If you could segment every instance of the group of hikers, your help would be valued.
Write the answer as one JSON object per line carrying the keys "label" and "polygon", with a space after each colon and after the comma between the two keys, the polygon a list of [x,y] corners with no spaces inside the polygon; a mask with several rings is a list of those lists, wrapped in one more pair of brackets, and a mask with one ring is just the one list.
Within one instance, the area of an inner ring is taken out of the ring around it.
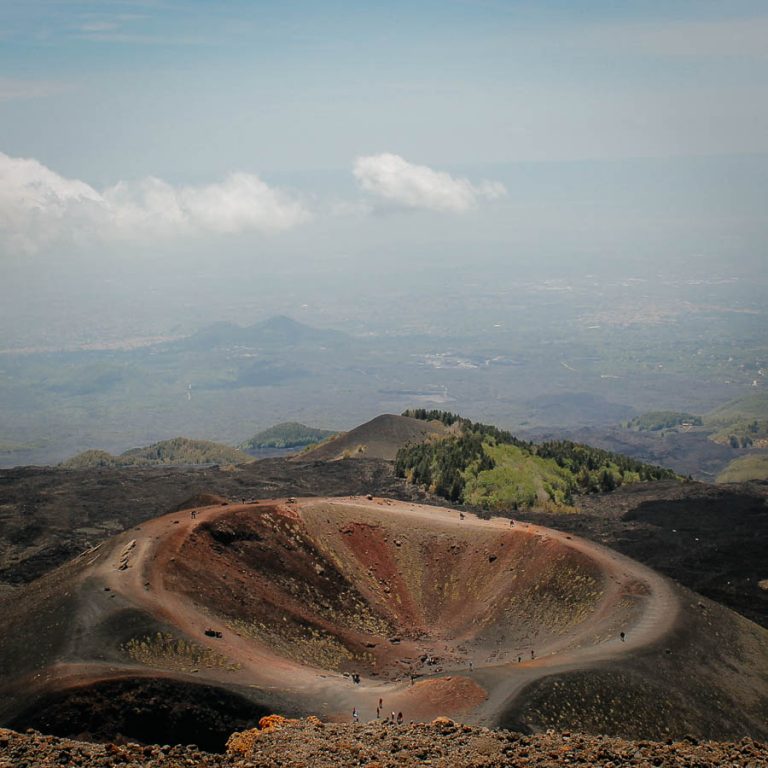
{"label": "group of hikers", "polygon": [[[403,713],[399,712],[395,713],[394,709],[390,714],[390,715],[384,718],[383,723],[388,724],[402,724],[404,721]],[[381,717],[383,706],[383,699],[379,698],[376,710],[376,718],[378,721]],[[353,722],[358,723],[360,720],[360,716],[357,707],[354,707],[352,711],[352,718]]]}

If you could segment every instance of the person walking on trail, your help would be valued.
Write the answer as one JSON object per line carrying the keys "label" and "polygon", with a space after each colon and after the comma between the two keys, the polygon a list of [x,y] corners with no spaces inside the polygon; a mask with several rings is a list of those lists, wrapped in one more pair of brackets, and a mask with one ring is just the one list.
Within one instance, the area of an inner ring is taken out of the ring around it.
{"label": "person walking on trail", "polygon": [[381,709],[383,708],[383,699],[381,698],[379,698],[378,704],[378,708]]}
{"label": "person walking on trail", "polygon": [[473,671],[473,662],[471,659],[469,662],[469,668],[470,672]]}
{"label": "person walking on trail", "polygon": [[191,512],[191,519],[195,519],[196,517],[196,510],[193,509]]}
{"label": "person walking on trail", "polygon": [[392,711],[390,717],[392,723],[394,724],[396,721],[396,715],[395,711]]}
{"label": "person walking on trail", "polygon": [[532,660],[535,659],[535,653],[533,649],[531,649],[531,658]]}
{"label": "person walking on trail", "polygon": [[377,720],[380,719],[380,707],[377,706],[376,711],[376,718]]}
{"label": "person walking on trail", "polygon": [[463,512],[460,512],[459,514],[460,520],[464,520],[465,518],[465,516]]}
{"label": "person walking on trail", "polygon": [[403,714],[402,712],[398,712],[397,717],[397,724],[399,725],[403,723]]}
{"label": "person walking on trail", "polygon": [[620,633],[620,638],[622,642],[625,642],[625,632],[623,631],[621,632]]}
{"label": "person walking on trail", "polygon": [[357,723],[358,721],[359,723],[359,715],[357,709],[355,708],[357,707],[353,708],[352,714],[353,722]]}

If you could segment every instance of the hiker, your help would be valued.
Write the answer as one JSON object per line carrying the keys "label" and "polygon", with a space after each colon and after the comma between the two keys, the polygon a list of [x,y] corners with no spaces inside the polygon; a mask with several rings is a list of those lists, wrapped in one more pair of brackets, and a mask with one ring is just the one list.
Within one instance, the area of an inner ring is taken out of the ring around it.
{"label": "hiker", "polygon": [[535,654],[533,649],[531,649],[531,659],[533,660],[535,658]]}
{"label": "hiker", "polygon": [[412,672],[410,675],[410,683],[412,687],[414,684],[414,675]]}
{"label": "hiker", "polygon": [[196,510],[192,509],[194,510],[191,510],[191,519],[195,519],[196,517]]}
{"label": "hiker", "polygon": [[515,520],[510,518],[510,526],[514,526],[515,522],[513,521]]}
{"label": "hiker", "polygon": [[355,706],[352,712],[352,716],[353,720],[355,723],[359,722],[359,715],[357,710]]}
{"label": "hiker", "polygon": [[403,723],[403,714],[402,712],[398,712],[397,717],[397,724],[399,725]]}
{"label": "hiker", "polygon": [[518,663],[521,663],[522,659],[522,657],[520,656],[518,656]]}
{"label": "hiker", "polygon": [[379,698],[378,704],[378,708],[381,709],[383,708],[383,699],[381,698]]}
{"label": "hiker", "polygon": [[377,706],[376,711],[376,718],[377,720],[380,719],[380,707]]}
{"label": "hiker", "polygon": [[472,671],[473,671],[473,662],[471,659],[469,662],[469,670]]}
{"label": "hiker", "polygon": [[625,632],[623,631],[621,632],[620,633],[620,638],[622,642],[625,642]]}
{"label": "hiker", "polygon": [[396,713],[393,711],[392,710],[390,717],[390,719],[393,725],[396,721]]}
{"label": "hiker", "polygon": [[460,521],[465,519],[465,516],[463,512],[459,512]]}

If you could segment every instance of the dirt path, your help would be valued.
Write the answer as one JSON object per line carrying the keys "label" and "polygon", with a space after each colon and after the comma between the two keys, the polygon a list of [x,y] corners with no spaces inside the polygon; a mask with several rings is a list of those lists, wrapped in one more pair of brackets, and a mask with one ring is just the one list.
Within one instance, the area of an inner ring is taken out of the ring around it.
{"label": "dirt path", "polygon": [[[210,507],[165,515],[119,536],[97,568],[96,577],[130,604],[177,628],[180,633],[240,665],[237,671],[202,669],[193,676],[198,682],[252,686],[265,691],[273,690],[327,716],[349,719],[354,706],[363,720],[375,718],[378,701],[383,700],[382,716],[402,710],[407,720],[427,718],[440,714],[463,715],[465,720],[489,723],[531,681],[556,672],[580,668],[616,658],[658,641],[673,627],[680,606],[667,581],[649,569],[603,547],[550,529],[518,522],[514,527],[515,534],[552,540],[593,560],[602,572],[603,592],[595,614],[566,634],[535,649],[536,658],[490,665],[474,657],[473,668],[450,669],[415,682],[384,683],[374,678],[363,678],[357,686],[345,675],[302,665],[281,656],[265,645],[225,628],[220,639],[205,637],[205,628],[221,626],[221,619],[211,616],[194,602],[166,588],[165,575],[168,564],[178,556],[184,542],[197,526],[237,511],[257,511],[277,502],[258,502],[253,504]],[[509,519],[482,520],[468,513],[461,519],[457,511],[380,499],[327,498],[300,500],[289,507],[299,513],[307,506],[322,504],[360,510],[361,515],[390,515],[403,518],[403,526],[415,523],[437,532],[495,530],[510,532]],[[81,684],[137,670],[129,664],[121,671],[101,665],[84,663],[61,668],[62,677]],[[633,606],[631,622],[621,627],[624,638],[611,629],[616,606],[630,594]],[[163,676],[174,676],[168,672],[157,672]]]}
{"label": "dirt path", "polygon": [[[657,642],[673,627],[680,609],[678,600],[667,580],[652,570],[614,551],[591,542],[546,527],[517,522],[514,527],[527,535],[558,541],[561,545],[585,554],[600,566],[606,581],[606,591],[599,610],[583,627],[537,649],[535,659],[523,658],[522,663],[511,662],[497,665],[476,667],[469,673],[466,668],[446,671],[440,678],[450,677],[459,696],[466,688],[462,681],[474,681],[487,692],[487,698],[473,713],[473,722],[492,723],[499,712],[528,684],[546,675],[584,668],[601,661],[608,661]],[[336,498],[323,500],[329,503],[347,506],[354,505],[364,509],[385,509],[388,513],[419,520],[451,530],[494,528],[509,532],[511,522],[506,518],[481,519],[466,512],[463,517],[455,510],[380,499]],[[637,583],[643,584],[648,590],[639,616],[612,636],[596,642],[594,623],[611,611],[624,588]],[[413,705],[416,692],[401,685],[393,690],[395,707]]]}

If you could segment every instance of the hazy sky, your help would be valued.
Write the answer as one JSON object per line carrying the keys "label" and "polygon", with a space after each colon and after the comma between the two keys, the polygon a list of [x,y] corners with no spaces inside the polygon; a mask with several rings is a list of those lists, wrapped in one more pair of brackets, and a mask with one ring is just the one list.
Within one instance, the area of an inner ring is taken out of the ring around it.
{"label": "hazy sky", "polygon": [[[502,269],[523,258],[639,262],[652,256],[728,269],[766,266],[768,147],[768,5],[761,1],[504,1],[272,2],[2,0],[0,4],[0,271],[1,324],[8,343],[18,330],[9,320],[47,280],[40,267],[56,265],[57,310],[41,307],[44,318],[65,322],[67,302],[86,304],[95,297],[78,279],[86,272],[104,281],[122,280],[138,300],[146,270],[177,271],[181,266],[214,261],[243,288],[237,265],[249,265],[255,290],[269,290],[273,266],[293,262],[298,282],[312,272],[312,259],[347,259],[364,280],[367,267],[391,258],[402,269],[425,255],[448,268],[485,257]],[[172,290],[196,292],[210,279],[191,269]]]}

